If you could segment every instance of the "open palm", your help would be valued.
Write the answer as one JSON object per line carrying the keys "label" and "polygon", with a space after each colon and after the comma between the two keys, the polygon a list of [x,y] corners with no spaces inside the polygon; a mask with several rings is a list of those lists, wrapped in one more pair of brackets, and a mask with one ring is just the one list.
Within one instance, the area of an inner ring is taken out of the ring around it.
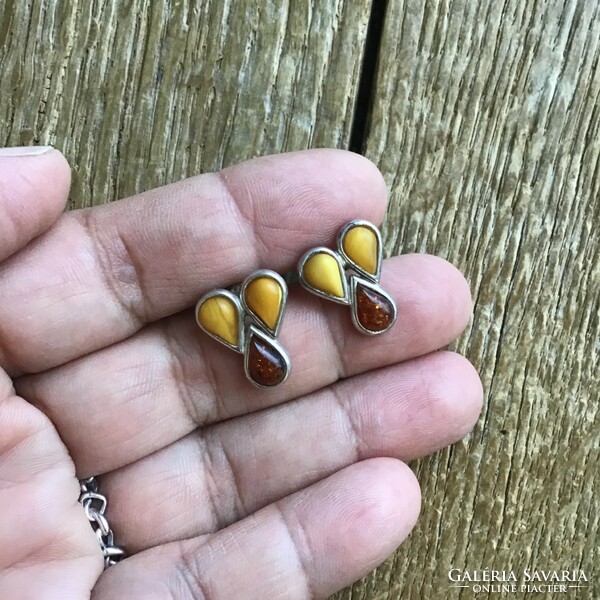
{"label": "open palm", "polygon": [[[273,390],[256,390],[245,379],[240,357],[199,331],[190,308],[204,291],[237,283],[257,267],[287,272],[308,247],[332,244],[338,229],[352,218],[381,222],[386,208],[386,187],[375,166],[355,154],[323,150],[262,158],[213,174],[203,175],[113,204],[60,215],[68,193],[69,169],[59,152],[51,151],[36,156],[0,157],[0,365],[8,375],[0,372],[0,598],[13,600],[154,599],[304,599],[325,597],[373,569],[404,540],[417,519],[420,503],[418,483],[402,461],[422,456],[463,437],[479,415],[482,394],[478,375],[463,357],[439,350],[464,329],[472,309],[468,287],[460,273],[445,261],[427,255],[407,255],[384,261],[382,284],[398,303],[398,323],[387,335],[371,338],[354,331],[348,310],[292,288],[280,339],[292,359],[292,373],[287,383]],[[100,488],[109,500],[107,517],[129,558],[105,571],[98,543],[79,503],[77,478],[99,475]]]}

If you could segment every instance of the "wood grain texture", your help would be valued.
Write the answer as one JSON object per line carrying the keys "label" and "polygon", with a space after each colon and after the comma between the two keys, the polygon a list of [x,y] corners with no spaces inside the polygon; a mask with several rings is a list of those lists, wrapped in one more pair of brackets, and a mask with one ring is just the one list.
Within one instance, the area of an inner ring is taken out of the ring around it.
{"label": "wood grain texture", "polygon": [[[378,571],[336,598],[358,600],[480,598],[600,598],[598,542],[600,480],[598,399],[600,387],[599,341],[600,249],[600,15],[596,0],[497,1],[391,0],[388,5],[366,154],[381,167],[393,194],[386,234],[388,252],[428,252],[443,255],[466,272],[474,294],[475,316],[469,331],[458,344],[480,370],[486,391],[486,408],[470,438],[415,465],[424,496],[422,518],[407,544]],[[447,571],[453,567],[465,569],[583,569],[595,579],[595,590],[570,590],[569,594],[480,594],[448,588]]]}
{"label": "wood grain texture", "polygon": [[347,147],[371,0],[317,0],[309,2],[286,0],[93,0],[8,0],[0,3],[0,141],[5,144],[49,143],[64,151],[75,172],[72,207],[105,202],[257,155],[318,146]]}

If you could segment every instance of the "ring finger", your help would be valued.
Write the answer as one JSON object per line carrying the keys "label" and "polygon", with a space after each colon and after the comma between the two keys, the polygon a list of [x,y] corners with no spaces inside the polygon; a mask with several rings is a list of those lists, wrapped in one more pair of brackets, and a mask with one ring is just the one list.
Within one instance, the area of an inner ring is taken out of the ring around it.
{"label": "ring finger", "polygon": [[463,437],[475,422],[481,408],[482,392],[478,376],[468,361],[455,353],[440,352],[350,379],[296,401],[199,430],[176,443],[140,461],[103,477],[101,486],[110,499],[110,520],[130,552],[183,538],[214,532],[289,494],[301,489],[352,463],[369,458],[385,456],[407,460],[430,453]]}

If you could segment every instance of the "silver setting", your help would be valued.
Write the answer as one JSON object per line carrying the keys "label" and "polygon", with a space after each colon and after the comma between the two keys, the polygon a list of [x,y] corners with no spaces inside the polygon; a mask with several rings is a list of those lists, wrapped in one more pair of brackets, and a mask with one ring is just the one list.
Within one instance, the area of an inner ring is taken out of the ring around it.
{"label": "silver setting", "polygon": [[[368,335],[375,336],[383,334],[390,330],[397,320],[397,306],[393,298],[378,285],[364,278],[355,275],[351,275],[350,280],[351,296],[352,300],[351,305],[352,321],[356,328],[363,333]],[[374,291],[382,296],[389,301],[393,309],[393,315],[390,324],[384,329],[380,331],[374,331],[364,328],[358,318],[358,306],[357,293],[356,289],[359,284]]]}
{"label": "silver setting", "polygon": [[[383,243],[381,234],[379,230],[375,225],[368,221],[362,220],[353,220],[346,224],[339,232],[337,239],[338,252],[342,257],[346,266],[367,279],[376,283],[380,280],[383,257]],[[352,229],[359,226],[368,229],[373,232],[376,237],[377,243],[377,265],[375,275],[364,270],[349,257],[344,250],[343,243],[346,234]]]}
{"label": "silver setting", "polygon": [[[260,327],[271,333],[273,337],[277,337],[280,330],[287,303],[288,293],[288,287],[286,281],[276,272],[266,269],[262,269],[254,272],[247,277],[243,282],[240,288],[239,294],[242,305],[246,312]],[[278,317],[274,329],[270,328],[245,302],[245,292],[248,285],[253,281],[261,277],[274,280],[280,287],[282,291],[282,298]]]}
{"label": "silver setting", "polygon": [[[343,261],[335,251],[325,247],[318,247],[310,250],[305,253],[300,260],[297,267],[299,278],[299,283],[308,291],[316,295],[343,305],[350,305],[351,303],[346,275]],[[344,297],[340,298],[323,291],[316,289],[307,282],[304,277],[304,268],[307,261],[316,254],[327,254],[333,257],[338,265],[340,272],[340,276],[344,292]]]}
{"label": "silver setting", "polygon": [[283,380],[276,385],[280,385],[286,382],[289,376],[291,369],[291,364],[288,353],[277,340],[267,334],[254,324],[249,324],[246,333],[246,342],[244,350],[244,371],[247,378],[255,387],[263,389],[271,389],[277,386],[265,386],[258,383],[252,379],[249,373],[249,353],[250,341],[253,335],[259,338],[268,345],[274,348],[283,358],[285,365],[285,372]]}
{"label": "silver setting", "polygon": [[[207,293],[200,298],[195,307],[195,316],[198,326],[213,339],[239,353],[243,353],[245,345],[244,316],[244,309],[239,297],[229,290],[223,289],[216,289]],[[238,320],[238,345],[233,345],[206,329],[200,322],[198,315],[199,308],[204,302],[211,298],[217,296],[227,298],[233,302],[236,308]]]}

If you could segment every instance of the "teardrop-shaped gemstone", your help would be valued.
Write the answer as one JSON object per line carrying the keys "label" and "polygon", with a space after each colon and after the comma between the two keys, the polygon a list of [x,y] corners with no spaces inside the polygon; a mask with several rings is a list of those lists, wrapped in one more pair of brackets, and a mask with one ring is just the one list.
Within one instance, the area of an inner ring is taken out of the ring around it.
{"label": "teardrop-shaped gemstone", "polygon": [[356,316],[361,325],[367,330],[376,333],[382,332],[389,328],[394,319],[395,311],[393,304],[386,296],[369,287],[367,287],[360,283],[356,283]]}
{"label": "teardrop-shaped gemstone", "polygon": [[217,294],[207,299],[198,307],[197,316],[198,323],[210,334],[220,340],[222,340],[233,346],[237,346],[239,339],[239,328],[238,324],[239,316],[237,307],[229,297]]}
{"label": "teardrop-shaped gemstone", "polygon": [[262,276],[254,279],[248,284],[245,290],[244,299],[247,305],[254,313],[270,330],[274,331],[281,313],[283,302],[283,292],[278,281],[271,277],[266,276]]}
{"label": "teardrop-shaped gemstone", "polygon": [[366,272],[375,275],[378,271],[379,250],[377,237],[373,230],[363,225],[358,225],[348,230],[345,235],[342,244],[346,256],[358,266]]}
{"label": "teardrop-shaped gemstone", "polygon": [[345,297],[345,292],[343,278],[344,276],[342,266],[339,261],[332,254],[325,252],[315,252],[304,264],[302,271],[302,275],[307,283],[313,288],[319,291],[341,299]]}
{"label": "teardrop-shaped gemstone", "polygon": [[262,338],[253,333],[248,342],[247,370],[248,374],[253,381],[259,385],[269,387],[274,386],[282,382],[285,378],[287,374],[287,365],[283,356],[279,350]]}

